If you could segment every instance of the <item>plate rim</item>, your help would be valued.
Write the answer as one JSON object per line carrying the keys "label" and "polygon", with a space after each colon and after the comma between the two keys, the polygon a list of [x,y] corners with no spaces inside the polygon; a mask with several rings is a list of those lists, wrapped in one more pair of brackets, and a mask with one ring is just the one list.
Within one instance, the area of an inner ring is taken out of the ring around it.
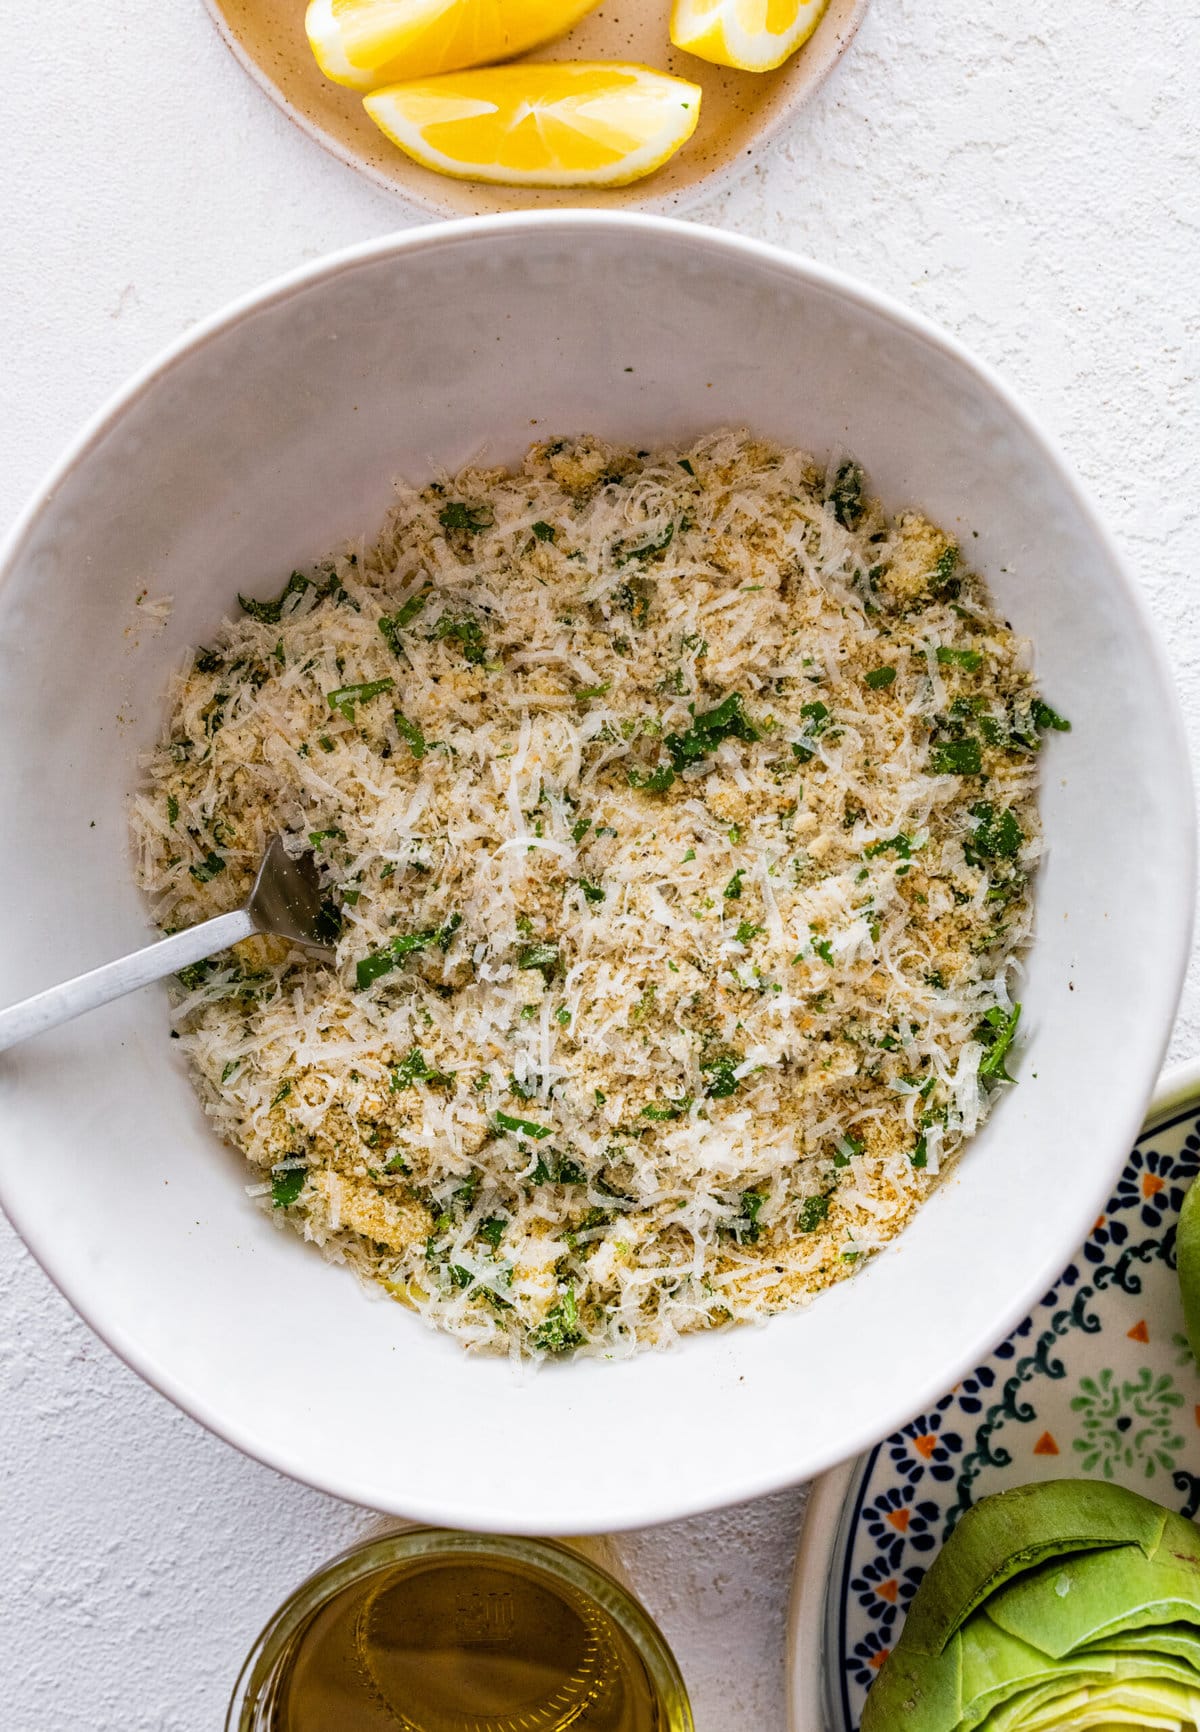
{"label": "plate rim", "polygon": [[[790,1732],[828,1732],[824,1706],[824,1655],[828,1584],[843,1511],[866,1457],[861,1455],[839,1464],[812,1482],[798,1543],[789,1594],[786,1650],[788,1721]],[[1200,1056],[1165,1067],[1159,1078],[1137,1140],[1190,1104],[1200,1105]],[[804,1583],[826,1579],[826,1591],[815,1597],[805,1592]]]}
{"label": "plate rim", "polygon": [[[222,0],[201,0],[218,35],[248,77],[285,118],[319,148],[393,198],[417,218],[462,219],[463,213],[447,199],[439,199],[432,188],[427,195],[420,191],[423,181],[413,188],[403,187],[313,120],[302,114],[235,33]],[[850,0],[835,45],[816,61],[811,77],[801,83],[751,138],[755,149],[768,147],[835,70],[856,37],[872,0]],[[745,154],[735,155],[677,192],[616,197],[607,208],[668,216],[689,211],[726,191],[746,173]],[[477,214],[509,215],[517,212],[505,206]],[[516,209],[571,209],[570,204],[559,207],[530,205]],[[483,199],[489,195],[488,183],[475,182]],[[813,40],[825,20],[823,15],[809,40]],[[613,188],[618,195],[629,195],[630,188]],[[653,186],[653,174],[646,181]]]}

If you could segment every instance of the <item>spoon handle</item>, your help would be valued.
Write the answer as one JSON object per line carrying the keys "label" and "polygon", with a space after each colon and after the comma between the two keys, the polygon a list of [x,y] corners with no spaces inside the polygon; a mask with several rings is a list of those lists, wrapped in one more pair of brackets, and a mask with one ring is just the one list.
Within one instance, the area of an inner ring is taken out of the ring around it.
{"label": "spoon handle", "polygon": [[97,968],[0,1011],[0,1051],[198,962],[253,934],[258,929],[250,914],[244,908],[196,925],[150,945],[130,955]]}

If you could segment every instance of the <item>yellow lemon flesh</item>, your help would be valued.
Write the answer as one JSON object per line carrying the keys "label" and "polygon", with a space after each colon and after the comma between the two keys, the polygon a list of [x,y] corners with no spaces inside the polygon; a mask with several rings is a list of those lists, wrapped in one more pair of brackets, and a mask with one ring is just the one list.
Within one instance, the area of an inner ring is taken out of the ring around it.
{"label": "yellow lemon flesh", "polygon": [[306,13],[307,36],[321,70],[333,81],[364,91],[391,83],[509,58],[565,33],[598,4],[600,0],[311,0]]}
{"label": "yellow lemon flesh", "polygon": [[677,47],[714,63],[760,73],[778,67],[810,37],[825,11],[829,0],[675,0],[670,27],[671,42]]}
{"label": "yellow lemon flesh", "polygon": [[678,150],[696,128],[702,95],[699,86],[639,65],[614,62],[561,62],[478,69],[378,90],[364,99],[367,113],[399,148],[427,168],[459,178],[533,187],[599,187],[624,185],[650,174]]}

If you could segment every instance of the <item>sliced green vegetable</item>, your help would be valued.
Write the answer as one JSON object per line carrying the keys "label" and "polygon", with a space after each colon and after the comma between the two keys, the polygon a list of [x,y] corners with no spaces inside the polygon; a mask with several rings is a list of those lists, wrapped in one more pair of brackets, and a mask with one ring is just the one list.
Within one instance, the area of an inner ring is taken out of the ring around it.
{"label": "sliced green vegetable", "polygon": [[1194,1728],[1200,1691],[1200,1535],[1192,1523],[1111,1482],[1060,1480],[1025,1486],[984,1499],[964,1516],[922,1581],[899,1640],[868,1696],[862,1732],[971,1732],[1052,1732],[1056,1729]]}

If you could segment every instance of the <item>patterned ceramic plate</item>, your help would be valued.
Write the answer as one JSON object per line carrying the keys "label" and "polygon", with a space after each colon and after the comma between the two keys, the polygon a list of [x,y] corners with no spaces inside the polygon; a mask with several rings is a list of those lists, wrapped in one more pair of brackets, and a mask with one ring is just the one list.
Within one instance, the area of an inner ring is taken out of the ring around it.
{"label": "patterned ceramic plate", "polygon": [[868,1687],[896,1640],[906,1610],[930,1560],[964,1511],[985,1494],[1043,1478],[1092,1476],[1121,1482],[1194,1518],[1200,1510],[1200,1375],[1187,1347],[1175,1272],[1176,1219],[1187,1188],[1200,1170],[1200,1070],[1199,1065],[1167,1078],[1107,1208],[1059,1280],[1017,1330],[936,1405],[855,1462],[824,1477],[814,1489],[798,1559],[792,1613],[791,1699],[793,1732],[857,1732]]}

